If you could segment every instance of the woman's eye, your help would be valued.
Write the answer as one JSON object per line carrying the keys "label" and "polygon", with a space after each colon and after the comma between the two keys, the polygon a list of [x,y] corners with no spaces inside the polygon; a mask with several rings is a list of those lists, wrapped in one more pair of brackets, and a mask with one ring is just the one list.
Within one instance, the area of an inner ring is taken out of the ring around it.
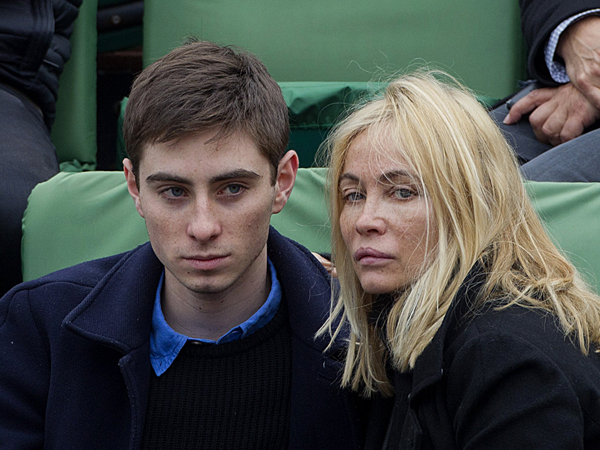
{"label": "woman's eye", "polygon": [[395,189],[393,193],[396,198],[401,199],[407,199],[413,196],[413,192],[409,189],[405,188],[397,188],[399,189]]}
{"label": "woman's eye", "polygon": [[357,191],[353,192],[350,192],[344,195],[343,199],[347,202],[352,203],[356,202],[360,200],[365,197],[359,192]]}

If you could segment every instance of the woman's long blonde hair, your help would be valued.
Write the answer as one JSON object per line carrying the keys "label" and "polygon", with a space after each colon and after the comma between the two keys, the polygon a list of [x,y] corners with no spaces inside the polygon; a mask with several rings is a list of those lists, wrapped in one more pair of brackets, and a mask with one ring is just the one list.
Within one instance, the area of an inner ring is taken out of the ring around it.
{"label": "woman's long blonde hair", "polygon": [[[470,92],[448,76],[440,73],[422,72],[401,77],[390,83],[382,97],[362,105],[335,129],[328,140],[332,239],[332,255],[340,283],[340,293],[334,293],[331,317],[321,330],[336,337],[345,325],[349,323],[350,333],[343,383],[368,396],[378,391],[388,395],[393,392],[385,370],[388,356],[395,370],[409,371],[439,328],[461,284],[474,265],[480,263],[488,277],[474,309],[494,300],[504,306],[516,305],[544,310],[555,315],[565,335],[576,341],[584,354],[600,342],[600,298],[591,292],[573,266],[552,243],[531,204],[524,188],[513,152],[487,113]],[[394,294],[393,304],[385,323],[388,351],[370,316],[376,297],[363,291],[352,265],[352,258],[342,239],[339,220],[343,205],[338,186],[349,147],[357,135],[368,129],[372,151],[409,164],[433,210],[430,226],[436,227],[438,240],[430,245],[431,257],[418,278],[408,289]]]}

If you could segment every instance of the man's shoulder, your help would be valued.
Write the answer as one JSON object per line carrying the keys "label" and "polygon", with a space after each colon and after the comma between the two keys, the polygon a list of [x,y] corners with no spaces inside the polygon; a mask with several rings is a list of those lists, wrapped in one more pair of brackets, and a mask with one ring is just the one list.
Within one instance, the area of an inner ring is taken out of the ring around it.
{"label": "man's shoulder", "polygon": [[83,262],[66,268],[61,269],[39,278],[22,284],[22,288],[29,289],[39,286],[57,283],[70,283],[85,286],[92,287],[123,259],[128,257],[135,249],[124,253],[118,254]]}
{"label": "man's shoulder", "polygon": [[269,239],[269,256],[276,269],[278,278],[288,301],[294,303],[298,302],[298,307],[314,308],[318,306],[318,309],[329,310],[332,286],[332,279],[330,275],[320,262],[313,256],[312,252],[300,244],[290,239],[280,236],[275,246],[273,240]]}
{"label": "man's shoulder", "polygon": [[146,244],[124,253],[88,261],[65,268],[33,280],[22,283],[10,290],[6,295],[5,299],[18,298],[27,298],[30,303],[35,304],[39,298],[41,302],[51,305],[56,302],[66,305],[73,306],[82,300],[109,274],[134,255],[142,251],[150,245]]}

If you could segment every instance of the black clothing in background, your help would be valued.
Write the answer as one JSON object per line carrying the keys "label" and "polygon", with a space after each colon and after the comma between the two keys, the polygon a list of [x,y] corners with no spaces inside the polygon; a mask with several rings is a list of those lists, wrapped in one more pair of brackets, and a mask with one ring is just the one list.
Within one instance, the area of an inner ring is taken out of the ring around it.
{"label": "black clothing in background", "polygon": [[0,296],[22,280],[20,248],[21,238],[21,223],[29,194],[35,185],[50,178],[59,171],[57,155],[50,138],[50,131],[55,115],[59,78],[71,53],[70,37],[81,0],[11,0],[0,2],[0,260]]}

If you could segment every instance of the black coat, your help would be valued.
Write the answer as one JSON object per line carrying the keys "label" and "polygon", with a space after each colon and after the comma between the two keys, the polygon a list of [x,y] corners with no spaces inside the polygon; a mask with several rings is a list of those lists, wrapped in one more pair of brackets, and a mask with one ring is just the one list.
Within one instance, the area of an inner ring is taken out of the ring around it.
{"label": "black coat", "polygon": [[[126,254],[82,264],[18,286],[0,300],[0,449],[91,449],[114,450],[139,448],[145,416],[151,367],[149,342],[153,304],[159,276],[163,269],[148,243]],[[292,333],[292,375],[290,427],[290,449],[359,449],[362,444],[362,430],[356,396],[341,389],[336,381],[342,368],[340,360],[322,354],[329,338],[314,339],[314,335],[329,313],[330,279],[327,273],[305,248],[271,230],[267,246],[268,254],[275,266],[287,306]]]}
{"label": "black coat", "polygon": [[558,328],[553,317],[538,311],[515,306],[502,310],[487,308],[474,315],[468,312],[478,288],[478,276],[472,276],[463,286],[433,340],[417,360],[413,372],[405,374],[394,373],[395,400],[375,405],[367,449],[467,449],[471,450],[544,449],[600,449],[600,355],[592,351],[587,358]]}
{"label": "black coat", "polygon": [[54,120],[59,78],[71,53],[71,46],[69,41],[82,0],[0,0],[0,82],[17,89],[26,95],[38,105],[44,114],[46,124],[49,128]]}
{"label": "black coat", "polygon": [[544,59],[544,49],[553,30],[564,20],[581,12],[593,9],[600,8],[600,0],[519,0],[521,8],[521,26],[528,50],[527,67],[529,76],[549,85],[556,85],[550,75]]}

